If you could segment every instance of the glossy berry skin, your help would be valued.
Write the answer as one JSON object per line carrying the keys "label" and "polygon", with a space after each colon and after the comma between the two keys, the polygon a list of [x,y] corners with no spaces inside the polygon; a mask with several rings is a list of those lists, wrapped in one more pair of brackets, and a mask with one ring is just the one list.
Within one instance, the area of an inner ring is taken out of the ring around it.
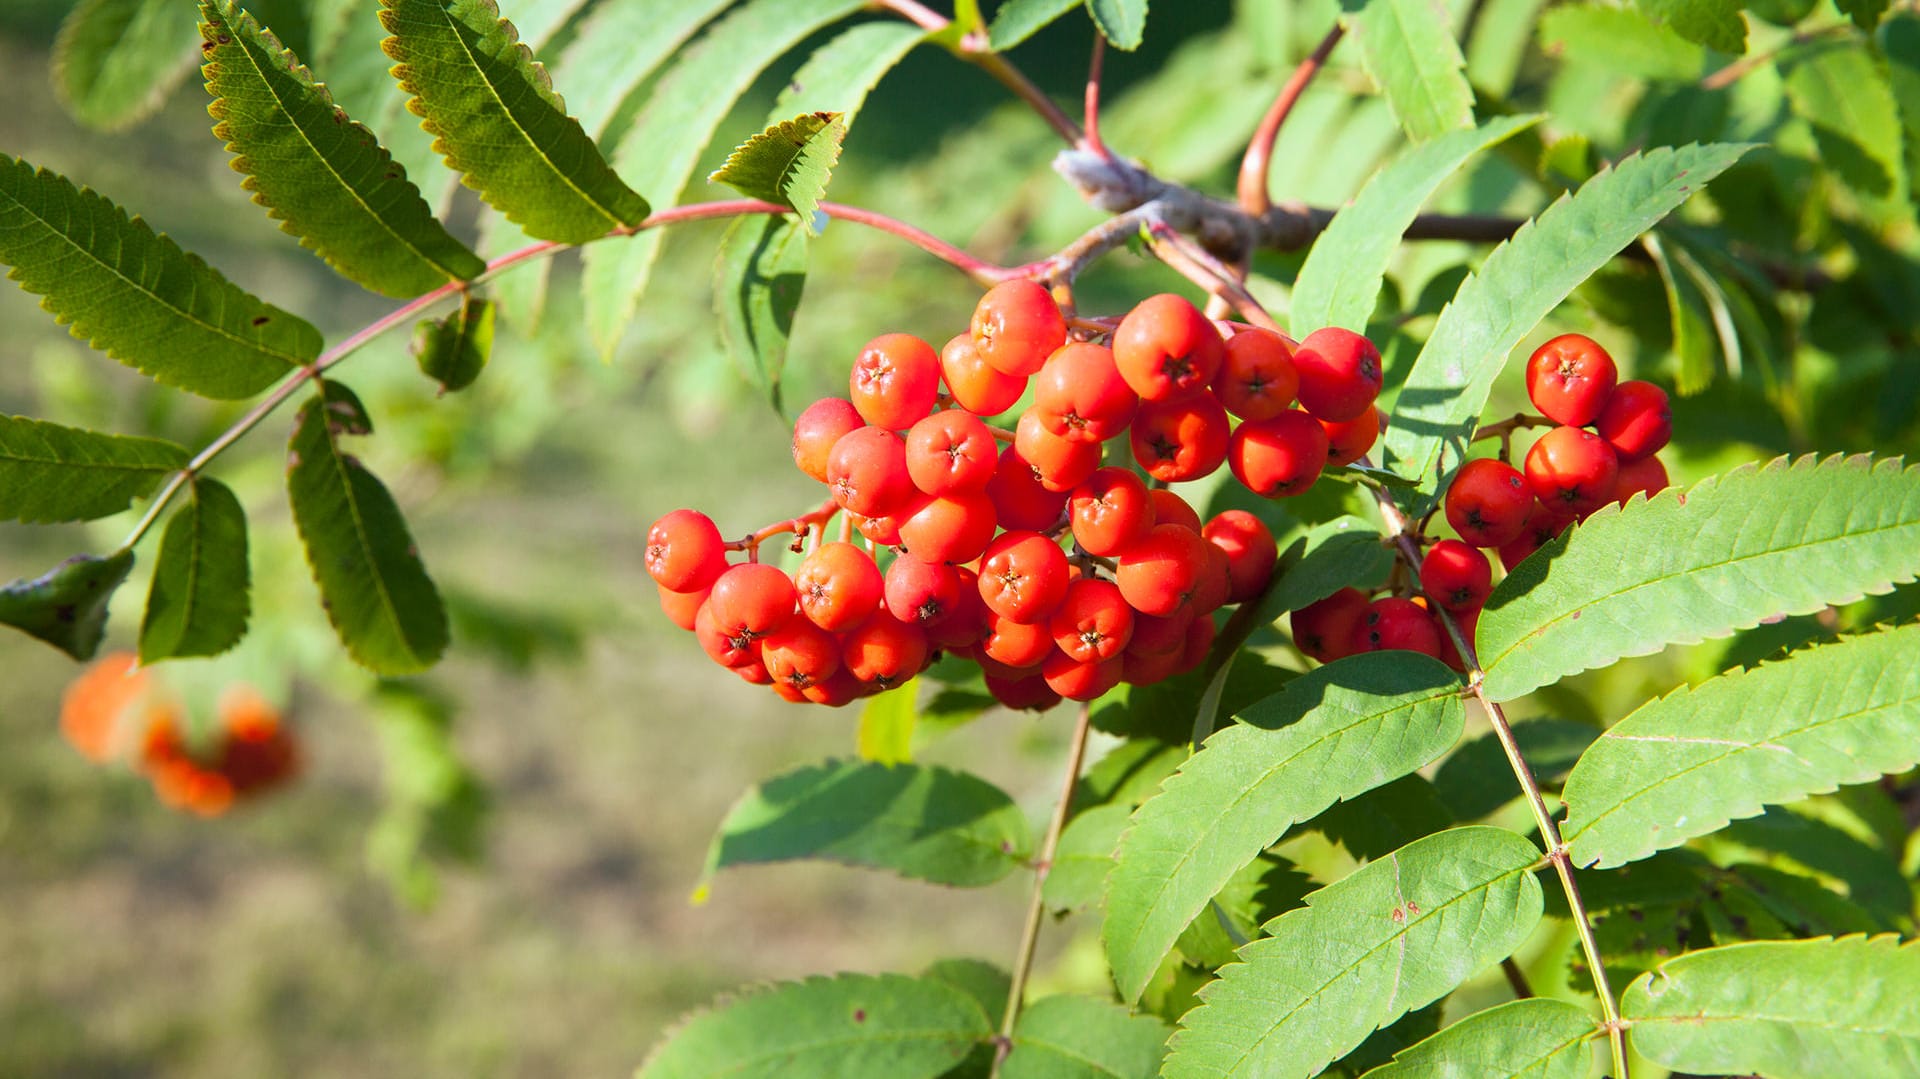
{"label": "glossy berry skin", "polygon": [[964,409],[980,416],[998,415],[1015,405],[1027,388],[1027,378],[999,372],[980,357],[969,334],[960,334],[949,340],[940,353],[941,376],[953,400]]}
{"label": "glossy berry skin", "polygon": [[1268,498],[1286,497],[1302,493],[1313,485],[1326,463],[1328,445],[1325,431],[1313,416],[1298,410],[1289,410],[1267,420],[1243,422],[1233,433],[1228,445],[1227,462],[1235,477],[1252,492]]}
{"label": "glossy berry skin", "polygon": [[1089,553],[1102,556],[1112,555],[1144,534],[1155,521],[1154,503],[1148,488],[1130,469],[1106,467],[1097,470],[1070,494],[1068,508],[1072,534],[1076,543]]}
{"label": "glossy berry skin", "polygon": [[1303,653],[1324,664],[1352,653],[1352,639],[1360,618],[1368,606],[1367,596],[1356,588],[1346,587],[1321,600],[1291,612],[1290,621],[1295,644]]}
{"label": "glossy berry skin", "polygon": [[1382,597],[1369,604],[1356,621],[1351,646],[1354,653],[1400,649],[1419,652],[1437,659],[1441,656],[1441,631],[1429,612],[1414,601],[1398,597]]}
{"label": "glossy berry skin", "polygon": [[1578,515],[1588,514],[1613,499],[1618,473],[1618,462],[1613,450],[1595,434],[1583,428],[1559,426],[1544,434],[1528,452],[1525,462],[1525,474],[1534,494],[1544,505],[1561,507]]}
{"label": "glossy berry skin", "polygon": [[1672,431],[1672,417],[1668,396],[1658,386],[1644,381],[1630,380],[1619,384],[1596,420],[1598,435],[1613,449],[1620,462],[1636,461],[1651,455],[1668,444]]}
{"label": "glossy berry skin", "polygon": [[1068,501],[1068,492],[1050,490],[1043,486],[1032,466],[1013,445],[1007,445],[1001,451],[994,478],[988,483],[987,494],[993,503],[999,523],[1004,529],[1040,531],[1051,528],[1059,521]]}
{"label": "glossy berry skin", "polygon": [[1035,668],[1055,650],[1054,638],[1048,620],[1025,625],[994,614],[989,621],[989,633],[978,645],[982,654],[1012,670]]}
{"label": "glossy berry skin", "polygon": [[1091,701],[1103,695],[1118,685],[1124,672],[1123,660],[1120,656],[1094,661],[1079,661],[1056,649],[1042,665],[1041,672],[1047,686],[1064,698],[1077,701]]}
{"label": "glossy berry skin", "polygon": [[1177,493],[1165,488],[1153,488],[1148,492],[1154,509],[1154,524],[1174,524],[1198,534],[1202,529],[1202,523],[1197,511]]}
{"label": "glossy berry skin", "polygon": [[896,619],[924,629],[954,611],[959,606],[962,580],[955,567],[940,563],[929,563],[909,554],[901,554],[889,567],[884,576],[884,600],[887,611]]}
{"label": "glossy berry skin", "polygon": [[1367,454],[1376,442],[1384,424],[1384,416],[1378,406],[1367,408],[1357,419],[1345,422],[1319,421],[1328,436],[1328,467],[1337,467],[1351,464]]}
{"label": "glossy berry skin", "polygon": [[1144,537],[1119,552],[1115,581],[1127,604],[1140,613],[1161,616],[1171,615],[1189,601],[1197,586],[1206,558],[1206,542],[1194,531],[1176,524],[1156,524]]}
{"label": "glossy berry skin", "polygon": [[1228,560],[1229,588],[1227,602],[1240,603],[1258,596],[1267,586],[1277,562],[1277,548],[1274,536],[1266,524],[1257,517],[1243,510],[1229,509],[1206,522],[1201,535],[1225,553]]}
{"label": "glossy berry skin", "polygon": [[924,417],[913,424],[905,438],[905,459],[910,477],[918,489],[930,495],[946,495],[961,492],[983,492],[992,477],[998,460],[999,446],[987,426],[971,413],[958,409],[949,409]]}
{"label": "glossy berry skin", "polygon": [[645,561],[648,572],[661,587],[677,592],[697,592],[710,586],[727,568],[725,543],[713,521],[704,514],[690,509],[679,509],[666,514],[650,526],[645,551]]}
{"label": "glossy berry skin", "polygon": [[1081,662],[1110,659],[1119,655],[1129,642],[1133,629],[1134,613],[1116,585],[1106,580],[1084,578],[1071,582],[1062,602],[1050,617],[1049,626],[1054,644],[1063,652]]}
{"label": "glossy berry skin", "polygon": [[1615,494],[1616,501],[1624,507],[1634,494],[1643,494],[1648,498],[1669,486],[1670,481],[1664,465],[1656,456],[1648,456],[1635,461],[1624,462],[1620,465]]}
{"label": "glossy berry skin", "polygon": [[822,484],[828,482],[828,462],[833,447],[843,436],[865,425],[857,409],[846,399],[829,397],[816,401],[800,414],[795,423],[792,441],[792,452],[795,463],[804,473]]}
{"label": "glossy berry skin", "polygon": [[1039,372],[1048,357],[1066,342],[1067,327],[1058,307],[1045,287],[1031,280],[1017,279],[998,283],[986,293],[978,303],[971,319],[970,332],[975,351],[989,366],[1006,375],[1025,378]]}
{"label": "glossy berry skin", "polygon": [[817,627],[834,632],[845,632],[863,623],[877,610],[884,598],[884,578],[872,558],[866,551],[850,543],[832,542],[823,544],[808,555],[793,576],[800,612]]}
{"label": "glossy berry skin", "polygon": [[868,518],[847,510],[848,517],[852,520],[857,531],[864,537],[881,546],[896,547],[902,543],[899,527],[904,515],[918,506],[916,502],[911,504],[899,514]]}
{"label": "glossy berry skin", "polygon": [[1099,443],[1066,439],[1048,430],[1039,413],[1029,409],[1016,424],[1015,450],[1032,466],[1041,486],[1049,490],[1065,493],[1082,483],[1100,466],[1102,451]]}
{"label": "glossy berry skin", "polygon": [[1546,342],[1531,354],[1525,372],[1525,382],[1529,399],[1544,415],[1560,424],[1578,426],[1592,423],[1607,402],[1616,385],[1619,374],[1612,358],[1599,344],[1584,334],[1563,334]]}
{"label": "glossy berry skin", "polygon": [[1033,381],[1034,399],[1033,410],[1050,433],[1072,441],[1099,443],[1128,427],[1140,400],[1119,375],[1112,351],[1101,345],[1071,341],[1052,354]]}
{"label": "glossy berry skin", "polygon": [[1225,551],[1210,541],[1205,541],[1201,548],[1204,558],[1189,605],[1196,617],[1205,617],[1227,603],[1232,590],[1231,563]]}
{"label": "glossy berry skin", "polygon": [[902,545],[915,556],[930,562],[963,563],[979,557],[993,537],[996,527],[996,518],[991,500],[983,492],[959,492],[946,496],[930,497],[902,518],[899,529]]}
{"label": "glossy berry skin", "polygon": [[1166,400],[1142,403],[1129,431],[1132,453],[1143,469],[1154,478],[1167,483],[1187,481],[1213,474],[1225,459],[1230,435],[1228,414],[1212,394],[1196,393]]}
{"label": "glossy berry skin", "polygon": [[1422,590],[1429,600],[1450,611],[1461,612],[1477,610],[1484,606],[1492,588],[1491,565],[1485,554],[1478,549],[1458,540],[1446,539],[1438,542],[1425,554],[1420,567],[1419,576]]}
{"label": "glossy berry skin", "polygon": [[865,426],[848,433],[836,443],[829,457],[827,473],[832,496],[839,506],[865,517],[887,517],[909,506],[918,494],[907,466],[904,441],[891,430],[877,426]]}
{"label": "glossy berry skin", "polygon": [[1298,398],[1303,408],[1319,419],[1335,422],[1344,422],[1356,419],[1371,406],[1383,387],[1383,373],[1379,351],[1366,337],[1338,327],[1326,327],[1309,334],[1295,351],[1293,359],[1299,378]]}
{"label": "glossy berry skin", "polygon": [[760,664],[760,638],[741,631],[724,629],[713,611],[711,603],[703,603],[696,613],[694,632],[697,641],[712,659],[721,666],[736,670]]}
{"label": "glossy berry skin", "polygon": [[924,667],[930,650],[925,632],[918,627],[901,621],[882,609],[866,622],[841,638],[842,666],[861,681],[887,688],[910,679]]}
{"label": "glossy berry skin", "polygon": [[1300,378],[1293,362],[1293,350],[1278,333],[1257,327],[1236,334],[1225,342],[1223,363],[1212,384],[1214,394],[1227,411],[1244,420],[1268,419],[1287,409],[1296,398]]}
{"label": "glossy berry skin", "polygon": [[1158,294],[1141,301],[1123,319],[1113,334],[1112,347],[1120,374],[1143,401],[1158,401],[1187,394],[1209,387],[1224,361],[1225,346],[1213,324],[1185,298],[1172,294]]}
{"label": "glossy berry skin", "polygon": [[1498,547],[1517,537],[1525,526],[1534,500],[1533,491],[1524,475],[1506,463],[1490,458],[1469,460],[1455,475],[1445,496],[1445,513],[1449,523],[1466,543],[1477,547],[1488,548]]}
{"label": "glossy berry skin", "polygon": [[841,664],[841,645],[836,637],[805,619],[792,619],[780,630],[761,641],[761,660],[767,672],[777,682],[785,682],[802,689],[824,681],[837,671]]}
{"label": "glossy berry skin", "polygon": [[695,592],[675,592],[656,584],[660,608],[675,625],[686,631],[693,631],[698,612],[710,593],[710,588]]}
{"label": "glossy berry skin", "polygon": [[1013,531],[1002,534],[989,545],[982,559],[978,588],[987,608],[996,615],[1021,624],[1044,622],[1064,599],[1070,582],[1070,568],[1064,553],[1053,540],[1032,531]]}
{"label": "glossy berry skin", "polygon": [[[832,707],[841,707],[870,693],[875,688],[861,682],[843,668],[822,681],[811,683],[801,691],[806,702]],[[786,686],[782,683],[775,682],[776,691]]]}
{"label": "glossy berry skin", "polygon": [[719,629],[727,633],[764,637],[781,628],[793,615],[796,605],[796,593],[792,580],[778,567],[761,563],[744,563],[731,567],[715,581],[707,604]]}
{"label": "glossy berry skin", "polygon": [[850,399],[863,418],[871,425],[897,430],[906,429],[931,411],[938,396],[940,369],[939,360],[931,345],[911,334],[895,333],[880,336],[869,342],[857,357],[850,378]]}

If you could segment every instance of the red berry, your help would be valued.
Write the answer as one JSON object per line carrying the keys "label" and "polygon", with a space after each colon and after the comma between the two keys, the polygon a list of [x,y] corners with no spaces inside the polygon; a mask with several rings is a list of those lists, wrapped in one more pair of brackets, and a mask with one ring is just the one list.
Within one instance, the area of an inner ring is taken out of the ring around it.
{"label": "red berry", "polygon": [[1204,618],[1228,602],[1232,588],[1230,559],[1223,549],[1209,541],[1202,544],[1204,558],[1190,605],[1196,616]]}
{"label": "red berry", "polygon": [[793,614],[796,604],[796,592],[792,580],[778,567],[761,563],[743,563],[730,568],[715,581],[708,602],[718,628],[727,633],[763,637],[784,626]]}
{"label": "red berry", "polygon": [[1068,500],[1067,492],[1050,490],[1042,485],[1035,469],[1018,451],[1017,446],[1007,445],[1002,449],[994,476],[987,489],[1001,527],[1011,530],[1048,530],[1059,522]]}
{"label": "red berry", "polygon": [[990,430],[977,417],[963,410],[949,409],[924,417],[911,426],[905,440],[905,460],[911,479],[920,490],[931,495],[983,491],[993,475],[998,458],[999,448]]}
{"label": "red berry", "polygon": [[1005,707],[1016,710],[1045,711],[1061,703],[1061,695],[1053,690],[1039,672],[1020,678],[1005,678],[989,672],[985,674],[985,683],[989,693]]}
{"label": "red berry", "polygon": [[1065,598],[1069,584],[1069,565],[1063,552],[1053,540],[1032,531],[1012,531],[1003,534],[989,545],[982,560],[979,581],[981,598],[992,612],[1011,621],[1027,624],[1044,622]]}
{"label": "red berry", "polygon": [[1588,514],[1613,499],[1618,473],[1617,458],[1609,445],[1585,428],[1561,426],[1548,431],[1530,449],[1525,460],[1525,475],[1534,493],[1545,505],[1562,507],[1578,515]]}
{"label": "red berry", "polygon": [[1520,532],[1512,539],[1498,547],[1497,553],[1503,565],[1509,572],[1528,556],[1557,537],[1574,523],[1575,516],[1563,507],[1544,505],[1536,500],[1530,508],[1529,514]]}
{"label": "red berry", "polygon": [[1192,613],[1183,609],[1169,616],[1135,615],[1133,632],[1125,651],[1139,655],[1157,655],[1178,654],[1184,646],[1189,625],[1195,617]]}
{"label": "red berry", "polygon": [[1077,701],[1090,701],[1103,695],[1118,684],[1123,673],[1123,659],[1118,655],[1101,660],[1081,661],[1057,650],[1044,661],[1041,669],[1045,684],[1061,697]]}
{"label": "red berry", "polygon": [[879,426],[865,426],[848,433],[836,443],[829,457],[828,481],[834,501],[845,509],[865,517],[885,517],[907,507],[918,493],[907,467],[904,442],[895,432]]}
{"label": "red berry", "polygon": [[960,601],[961,579],[956,568],[947,564],[926,562],[910,554],[901,554],[889,567],[885,575],[884,597],[887,610],[898,620],[924,628],[955,610]]}
{"label": "red berry", "polygon": [[740,630],[724,629],[713,610],[711,602],[702,604],[696,613],[694,632],[697,640],[712,659],[722,666],[735,670],[760,663],[760,649],[759,638]]}
{"label": "red berry", "polygon": [[706,515],[690,509],[679,509],[669,513],[653,523],[649,530],[645,554],[646,569],[660,586],[676,592],[696,592],[710,586],[727,568],[725,543],[713,521]]}
{"label": "red berry", "polygon": [[982,297],[971,319],[971,336],[976,353],[995,370],[1011,376],[1026,377],[1038,372],[1049,355],[1066,342],[1066,322],[1046,288],[1031,280],[1017,279],[998,283]]}
{"label": "red berry", "polygon": [[1448,610],[1457,612],[1476,610],[1482,607],[1491,591],[1491,564],[1485,555],[1478,549],[1458,540],[1444,539],[1435,544],[1422,559],[1419,574],[1422,591],[1431,601]]}
{"label": "red berry", "polygon": [[1441,631],[1428,611],[1413,600],[1396,597],[1382,597],[1369,604],[1356,622],[1351,647],[1353,653],[1399,649],[1414,651],[1439,659]]}
{"label": "red berry", "polygon": [[1615,494],[1616,500],[1624,507],[1633,494],[1643,494],[1648,498],[1669,486],[1670,482],[1665,466],[1656,456],[1649,456],[1630,462],[1624,462],[1620,465]]}
{"label": "red berry", "polygon": [[1187,501],[1174,491],[1164,488],[1153,488],[1148,493],[1154,507],[1154,524],[1174,524],[1197,534],[1202,531],[1202,523],[1197,511]]}
{"label": "red berry", "polygon": [[1337,422],[1351,421],[1359,417],[1376,399],[1382,387],[1383,375],[1380,352],[1366,337],[1338,327],[1327,327],[1315,331],[1300,343],[1292,358],[1299,377],[1298,397],[1302,406],[1316,418]]}
{"label": "red berry", "polygon": [[940,369],[938,356],[928,343],[910,334],[894,333],[875,338],[866,345],[854,363],[850,379],[850,398],[862,417],[870,424],[894,430],[905,429],[930,412],[937,401]]}
{"label": "red berry", "polygon": [[[872,692],[874,687],[863,683],[843,668],[822,681],[812,683],[801,691],[806,701],[831,707],[841,707]],[[785,683],[775,682],[776,691],[785,687]]]}
{"label": "red berry", "polygon": [[1155,521],[1153,500],[1144,482],[1130,470],[1117,467],[1106,467],[1097,470],[1071,493],[1068,506],[1073,538],[1084,550],[1095,555],[1111,555],[1142,535]]}
{"label": "red berry", "polygon": [[1069,440],[1098,443],[1122,431],[1132,418],[1140,400],[1118,373],[1111,350],[1096,344],[1070,342],[1053,353],[1033,381],[1034,409],[1049,432]]}
{"label": "red berry", "polygon": [[989,620],[989,632],[980,645],[981,652],[987,657],[1012,669],[1025,669],[1037,667],[1055,649],[1054,638],[1049,623],[1045,621],[1029,624],[1019,623],[995,614]]}
{"label": "red berry", "polygon": [[1215,397],[1206,393],[1195,393],[1172,399],[1142,403],[1130,431],[1130,444],[1135,458],[1149,475],[1164,482],[1179,482],[1203,477],[1217,470],[1226,457],[1230,434],[1228,414]]}
{"label": "red berry", "polygon": [[930,642],[935,647],[956,650],[969,648],[984,638],[989,632],[992,613],[985,605],[980,595],[978,577],[972,569],[963,566],[955,568],[959,581],[958,597],[949,612],[924,625]]}
{"label": "red berry", "polygon": [[[857,531],[864,537],[881,546],[896,547],[902,543],[899,527],[904,514],[875,517],[865,517],[847,510],[848,517],[852,520]],[[917,502],[906,507],[908,511],[917,507]]]}
{"label": "red berry", "polygon": [[1213,324],[1185,298],[1172,294],[1158,294],[1141,301],[1123,319],[1113,334],[1113,351],[1120,374],[1139,397],[1147,401],[1163,400],[1203,389],[1211,383],[1222,365],[1226,348]]}
{"label": "red berry", "polygon": [[1267,586],[1277,562],[1277,546],[1271,530],[1259,518],[1244,510],[1229,509],[1215,516],[1202,528],[1202,536],[1224,552],[1228,559],[1229,583],[1228,602],[1240,603],[1258,596]]}
{"label": "red berry", "polygon": [[[1439,628],[1441,651],[1440,660],[1456,672],[1465,673],[1466,664],[1451,636],[1442,624]],[[1476,631],[1480,609],[1461,612],[1453,612],[1451,616],[1464,639],[1471,642]]]}
{"label": "red berry", "polygon": [[1597,418],[1596,427],[1600,437],[1611,447],[1621,462],[1638,460],[1651,455],[1669,443],[1672,430],[1672,417],[1667,394],[1654,384],[1630,379],[1618,385]]}
{"label": "red berry", "polygon": [[868,619],[880,605],[884,596],[884,578],[868,552],[850,543],[832,542],[822,545],[808,555],[793,576],[800,611],[812,623],[827,631],[842,632],[852,629]]}
{"label": "red berry", "polygon": [[1525,380],[1528,397],[1544,415],[1560,424],[1578,426],[1593,423],[1614,390],[1618,375],[1614,362],[1604,348],[1584,334],[1563,334],[1546,342],[1533,352],[1526,367]]}
{"label": "red berry", "polygon": [[1086,480],[1100,465],[1102,454],[1101,445],[1096,442],[1070,440],[1049,431],[1038,412],[1029,409],[1016,424],[1015,449],[1031,465],[1041,485],[1051,491],[1067,492]]}
{"label": "red berry", "polygon": [[[1135,651],[1131,648],[1122,654],[1122,681],[1137,686],[1150,685],[1164,680],[1180,672],[1186,657],[1181,646],[1168,651],[1148,653]],[[1184,645],[1186,629],[1183,623],[1181,645]]]}
{"label": "red berry", "polygon": [[805,619],[792,619],[778,631],[761,640],[761,659],[767,672],[777,682],[785,682],[802,689],[823,681],[841,667],[841,648],[837,637]]}
{"label": "red berry", "polygon": [[1469,460],[1454,476],[1445,496],[1445,513],[1449,523],[1468,544],[1484,548],[1498,547],[1518,536],[1525,525],[1533,502],[1533,492],[1524,475],[1504,462],[1490,458]]}
{"label": "red berry", "polygon": [[1328,445],[1326,433],[1314,417],[1297,410],[1289,410],[1269,419],[1244,422],[1234,431],[1228,446],[1227,461],[1235,477],[1250,490],[1264,497],[1273,498],[1297,495],[1309,489],[1317,479],[1326,462]]}
{"label": "red berry", "polygon": [[1108,581],[1092,578],[1082,578],[1071,583],[1062,602],[1050,617],[1049,625],[1054,643],[1064,653],[1082,662],[1108,659],[1118,655],[1126,646],[1133,630],[1134,614],[1117,586]]}
{"label": "red berry", "polygon": [[1195,591],[1206,556],[1204,549],[1207,545],[1197,532],[1176,524],[1156,524],[1144,537],[1120,551],[1115,580],[1126,602],[1138,612],[1162,616],[1170,615],[1187,603]]}
{"label": "red berry", "polygon": [[1319,421],[1328,436],[1328,466],[1335,467],[1351,464],[1366,455],[1377,440],[1385,420],[1384,415],[1377,406],[1368,408],[1356,419],[1344,422]]}
{"label": "red berry", "polygon": [[1352,639],[1360,618],[1368,606],[1367,596],[1356,588],[1344,587],[1327,597],[1292,612],[1290,619],[1294,642],[1301,652],[1323,663],[1352,654]]}
{"label": "red berry", "polygon": [[861,681],[887,688],[905,681],[919,672],[925,664],[930,650],[925,632],[918,627],[901,621],[883,609],[843,637],[841,642],[843,667]]}
{"label": "red berry", "polygon": [[1278,333],[1257,327],[1239,332],[1225,341],[1223,365],[1213,382],[1213,392],[1228,412],[1244,420],[1268,419],[1286,410],[1296,397],[1300,378],[1293,362],[1293,350]]}
{"label": "red berry", "polygon": [[1205,660],[1217,634],[1217,628],[1210,617],[1197,617],[1189,624],[1183,648],[1181,661],[1173,673],[1178,674],[1197,668]]}
{"label": "red berry", "polygon": [[693,631],[698,610],[705,602],[710,592],[710,588],[695,592],[676,592],[656,584],[660,606],[674,624],[684,630]]}
{"label": "red berry", "polygon": [[985,550],[995,531],[996,521],[992,501],[982,492],[958,492],[949,496],[931,497],[901,520],[899,529],[902,544],[917,557],[930,562],[961,563],[975,559]]}
{"label": "red berry", "polygon": [[982,416],[996,415],[1015,405],[1026,389],[1027,381],[1025,377],[1009,375],[995,369],[980,356],[969,334],[959,334],[949,340],[940,353],[942,377],[954,401],[966,410]]}
{"label": "red berry", "polygon": [[828,482],[828,462],[833,447],[843,436],[865,425],[857,409],[846,399],[829,397],[818,400],[801,413],[795,423],[792,442],[792,452],[795,463],[805,474],[822,483]]}

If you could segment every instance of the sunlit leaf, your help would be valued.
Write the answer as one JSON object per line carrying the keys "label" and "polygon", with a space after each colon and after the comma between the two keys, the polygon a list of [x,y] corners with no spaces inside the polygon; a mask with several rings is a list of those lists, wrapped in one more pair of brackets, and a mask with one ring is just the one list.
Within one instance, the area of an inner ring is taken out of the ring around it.
{"label": "sunlit leaf", "polygon": [[1454,38],[1443,6],[1430,0],[1342,0],[1360,47],[1363,64],[1375,81],[1399,123],[1413,141],[1419,142],[1451,130],[1472,126],[1474,94],[1465,74],[1466,62]]}
{"label": "sunlit leaf", "polygon": [[1144,27],[1148,12],[1149,0],[1085,0],[1087,10],[1095,25],[1110,44],[1122,50],[1132,50],[1138,48],[1143,38]]}
{"label": "sunlit leaf", "polygon": [[1049,996],[1032,1002],[1021,1013],[1012,1034],[1012,1050],[999,1071],[1003,1079],[1153,1079],[1157,1076],[1171,1030],[1151,1015],[1133,1015],[1109,1001],[1077,996]]}
{"label": "sunlit leaf", "polygon": [[1564,1001],[1538,998],[1517,1000],[1468,1016],[1396,1056],[1394,1062],[1367,1072],[1364,1079],[1583,1079],[1591,1073],[1591,1053],[1587,1042],[1600,1034],[1600,1029],[1588,1013]]}
{"label": "sunlit leaf", "polygon": [[712,182],[727,184],[749,198],[780,204],[796,210],[803,224],[812,232],[815,214],[840,153],[845,127],[840,115],[832,113],[809,113],[776,123],[742,143],[708,179]]}

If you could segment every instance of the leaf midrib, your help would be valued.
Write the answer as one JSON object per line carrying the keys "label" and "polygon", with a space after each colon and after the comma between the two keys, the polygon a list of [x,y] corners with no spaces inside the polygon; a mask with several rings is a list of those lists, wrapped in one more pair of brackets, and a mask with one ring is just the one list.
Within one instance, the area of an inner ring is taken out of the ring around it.
{"label": "leaf midrib", "polygon": [[409,659],[417,666],[423,662],[398,612],[368,533],[359,501],[354,489],[352,471],[335,439],[328,413],[329,402],[322,396],[313,414],[313,422],[320,425],[320,433],[328,448],[328,458],[336,470],[357,542],[380,600],[381,611],[390,623],[397,642],[406,652]]}

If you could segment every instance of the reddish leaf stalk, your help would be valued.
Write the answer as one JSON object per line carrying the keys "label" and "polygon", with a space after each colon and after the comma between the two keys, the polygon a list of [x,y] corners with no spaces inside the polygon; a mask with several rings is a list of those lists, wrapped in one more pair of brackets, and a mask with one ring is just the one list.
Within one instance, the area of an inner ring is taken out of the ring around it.
{"label": "reddish leaf stalk", "polygon": [[1266,214],[1271,208],[1268,180],[1272,154],[1280,130],[1301,95],[1324,65],[1331,52],[1344,35],[1344,26],[1337,20],[1313,52],[1296,67],[1259,123],[1243,157],[1237,188],[1238,201],[1248,214],[1257,216]]}

